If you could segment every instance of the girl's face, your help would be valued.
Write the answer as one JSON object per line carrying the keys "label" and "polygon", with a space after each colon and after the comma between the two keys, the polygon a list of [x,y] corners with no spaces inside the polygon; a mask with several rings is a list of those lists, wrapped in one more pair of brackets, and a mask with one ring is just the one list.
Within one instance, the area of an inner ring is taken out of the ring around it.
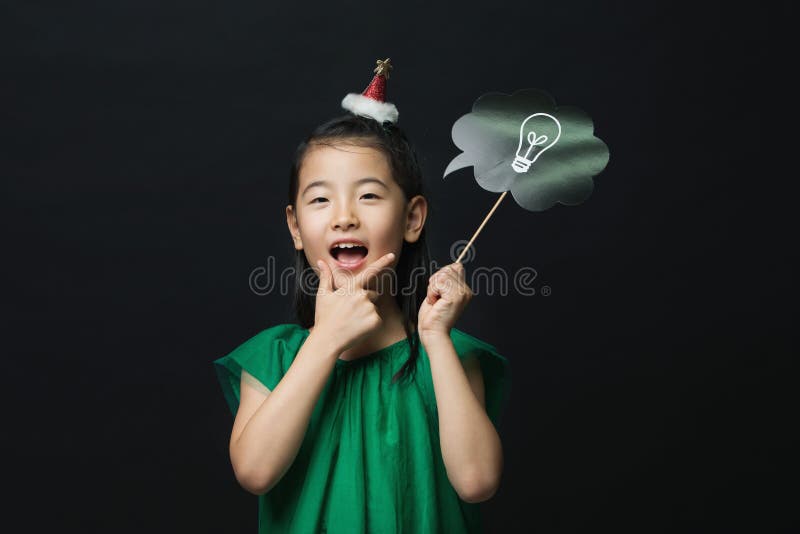
{"label": "girl's face", "polygon": [[[286,208],[287,221],[296,249],[303,250],[310,265],[317,271],[317,260],[322,259],[333,268],[345,269],[353,273],[359,272],[390,251],[395,254],[394,267],[399,259],[403,241],[414,242],[418,239],[424,225],[427,209],[425,198],[419,195],[407,201],[402,190],[393,178],[387,157],[377,149],[342,143],[334,146],[312,145],[307,150],[300,168],[298,178],[298,193],[294,207],[290,205]],[[333,247],[339,241],[361,245],[353,248]]]}

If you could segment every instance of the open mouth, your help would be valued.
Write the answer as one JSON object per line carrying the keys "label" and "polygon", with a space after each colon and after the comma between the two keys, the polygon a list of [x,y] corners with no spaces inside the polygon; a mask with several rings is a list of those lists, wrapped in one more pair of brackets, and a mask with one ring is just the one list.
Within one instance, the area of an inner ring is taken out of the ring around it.
{"label": "open mouth", "polygon": [[331,248],[330,252],[334,259],[343,266],[355,266],[361,263],[366,258],[368,251],[367,247],[356,245],[351,246],[347,245],[338,245]]}

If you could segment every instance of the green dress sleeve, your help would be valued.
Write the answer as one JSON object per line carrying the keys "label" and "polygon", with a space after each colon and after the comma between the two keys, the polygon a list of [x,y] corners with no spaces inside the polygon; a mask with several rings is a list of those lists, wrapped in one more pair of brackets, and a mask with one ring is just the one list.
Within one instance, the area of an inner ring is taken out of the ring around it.
{"label": "green dress sleeve", "polygon": [[500,419],[507,406],[510,397],[511,385],[511,370],[509,361],[498,352],[497,348],[460,330],[453,328],[450,333],[457,353],[462,362],[474,357],[478,358],[481,368],[484,383],[486,412],[495,428],[499,428]]}
{"label": "green dress sleeve", "polygon": [[289,368],[307,333],[297,324],[281,324],[261,331],[240,345],[227,355],[213,362],[222,390],[231,412],[235,415],[239,407],[241,377],[243,369],[271,391],[275,388]]}

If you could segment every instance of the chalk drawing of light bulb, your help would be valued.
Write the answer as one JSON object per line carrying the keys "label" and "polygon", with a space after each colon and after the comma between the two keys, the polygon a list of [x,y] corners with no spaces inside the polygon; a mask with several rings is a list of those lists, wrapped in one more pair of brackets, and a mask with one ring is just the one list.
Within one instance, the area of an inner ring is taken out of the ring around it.
{"label": "chalk drawing of light bulb", "polygon": [[[537,113],[527,117],[521,124],[520,129],[519,143],[515,158],[511,165],[517,173],[524,173],[528,171],[533,163],[548,149],[555,145],[561,135],[561,126],[558,120],[551,115],[544,113]],[[552,141],[548,142],[552,137]]]}

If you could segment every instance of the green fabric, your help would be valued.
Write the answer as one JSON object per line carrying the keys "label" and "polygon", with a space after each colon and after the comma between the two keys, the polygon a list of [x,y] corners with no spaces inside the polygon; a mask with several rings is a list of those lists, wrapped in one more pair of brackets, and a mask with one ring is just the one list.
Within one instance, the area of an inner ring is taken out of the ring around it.
{"label": "green fabric", "polygon": [[[266,494],[258,497],[259,533],[280,534],[473,533],[481,531],[480,504],[461,501],[447,478],[439,442],[437,410],[428,356],[421,344],[414,380],[391,383],[391,379],[410,355],[409,343],[404,339],[369,355],[352,361],[338,360],[314,408],[306,434],[294,462],[281,480]],[[290,366],[310,332],[294,324],[281,324],[260,332],[214,363],[226,399],[233,414],[238,410],[241,370],[245,370],[272,391]],[[478,357],[484,376],[487,412],[496,429],[510,391],[510,363],[492,346],[456,329],[451,329],[451,338],[459,358]]]}

